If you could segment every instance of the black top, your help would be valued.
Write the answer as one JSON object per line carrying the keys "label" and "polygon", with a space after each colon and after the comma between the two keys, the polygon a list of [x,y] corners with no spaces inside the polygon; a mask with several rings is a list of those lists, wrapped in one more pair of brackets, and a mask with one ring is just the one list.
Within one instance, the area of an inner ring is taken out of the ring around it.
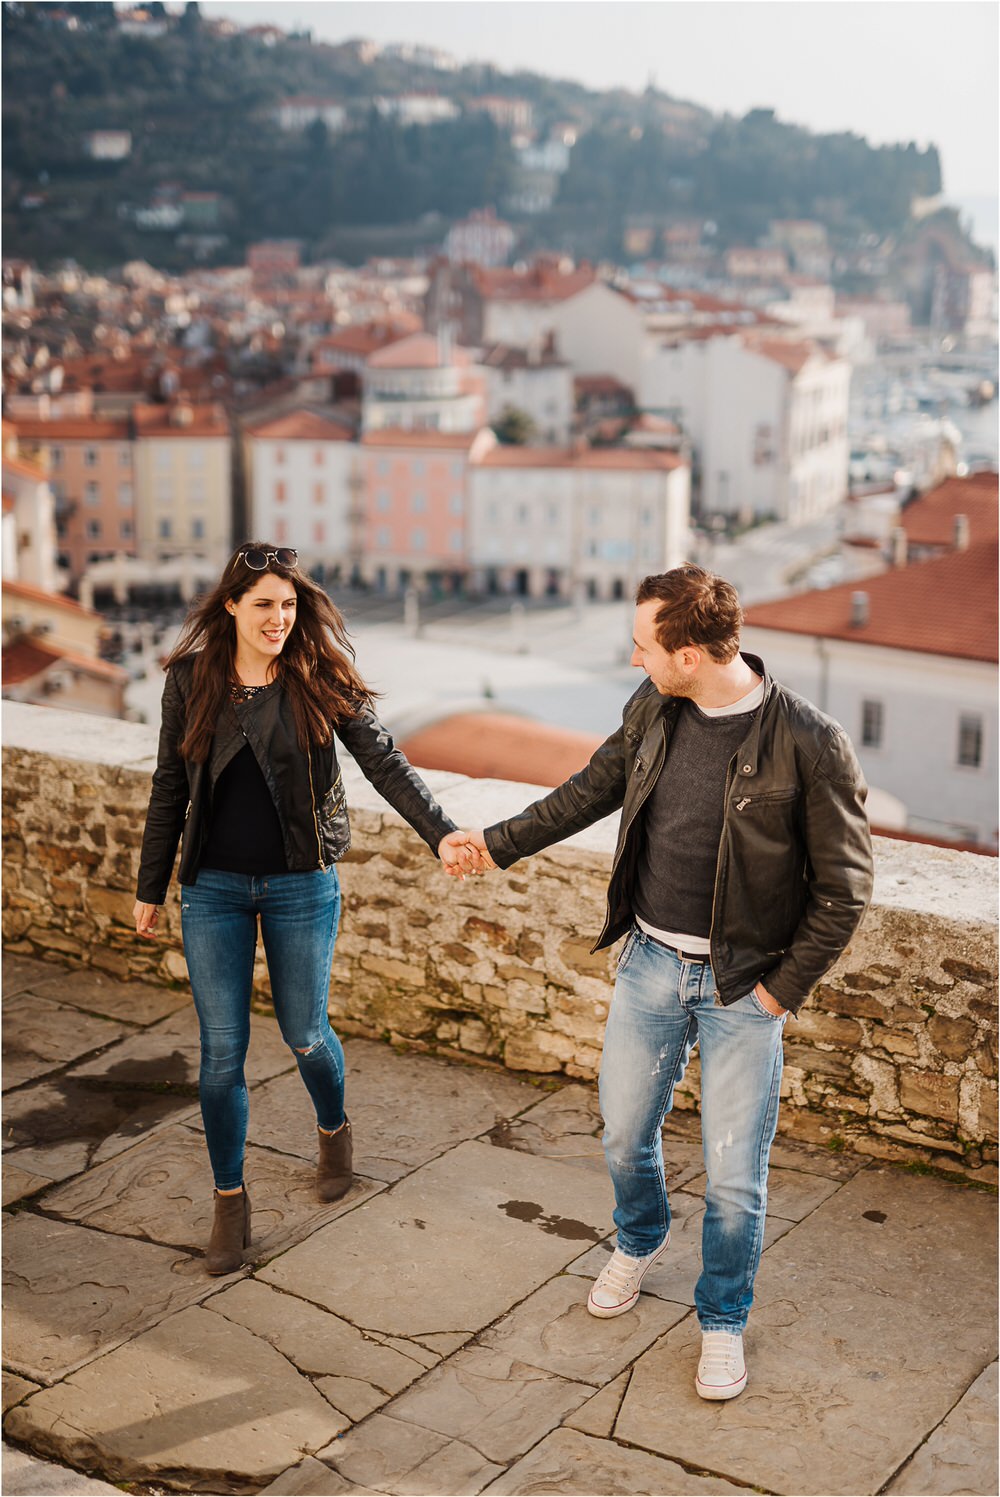
{"label": "black top", "polygon": [[[202,867],[260,877],[288,872],[280,821],[268,786],[251,746],[248,742],[224,768],[214,789],[207,839],[201,861]],[[249,687],[234,683],[230,693],[234,701],[246,701],[265,691],[265,687]]]}
{"label": "black top", "polygon": [[705,938],[710,934],[718,853],[724,818],[726,781],[730,760],[751,728],[754,712],[709,716],[688,700],[678,713],[665,766],[648,800],[643,815],[643,840],[634,895],[634,912],[655,929]]}

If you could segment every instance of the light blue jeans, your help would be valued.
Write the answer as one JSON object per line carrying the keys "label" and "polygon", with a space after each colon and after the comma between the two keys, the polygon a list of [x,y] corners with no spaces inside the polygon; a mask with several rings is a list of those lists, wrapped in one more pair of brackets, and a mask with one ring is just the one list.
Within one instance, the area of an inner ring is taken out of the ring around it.
{"label": "light blue jeans", "polygon": [[200,1028],[201,1048],[199,1093],[208,1149],[217,1189],[235,1189],[241,1186],[249,1107],[244,1065],[250,1039],[250,999],[259,920],[267,962],[275,1014],[284,1040],[292,1050],[321,1127],[332,1132],[344,1122],[344,1052],[327,1016],[330,973],[340,909],[340,888],[335,868],[262,877],[202,868],[194,884],[181,887],[182,939]]}
{"label": "light blue jeans", "polygon": [[665,1240],[671,1218],[664,1176],[660,1129],[695,1043],[700,1050],[702,1140],[707,1179],[702,1239],[702,1270],[694,1295],[701,1329],[741,1332],[748,1318],[763,1241],[767,1193],[768,1156],[777,1126],[784,1018],[770,1015],[752,992],[729,1006],[719,1004],[710,964],[687,962],[634,927],[621,956],[606,1031],[600,1077],[600,1104],[605,1123],[603,1144],[615,1194],[619,1248],[630,1256],[646,1256]]}

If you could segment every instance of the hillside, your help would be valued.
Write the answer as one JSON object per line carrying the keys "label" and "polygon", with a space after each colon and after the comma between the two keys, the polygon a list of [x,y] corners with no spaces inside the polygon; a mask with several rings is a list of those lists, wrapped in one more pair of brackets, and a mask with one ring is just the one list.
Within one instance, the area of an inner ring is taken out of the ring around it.
{"label": "hillside", "polygon": [[[699,216],[715,223],[718,245],[753,242],[774,218],[823,221],[835,246],[900,231],[913,198],[941,190],[938,152],[909,145],[874,148],[855,135],[814,135],[758,109],[742,119],[722,118],[658,91],[601,93],[534,73],[505,75],[488,68],[441,69],[350,43],[332,47],[299,37],[235,32],[202,21],[196,5],[163,21],[163,35],[131,35],[116,21],[113,6],[3,4],[4,252],[49,264],[66,256],[100,269],[138,256],[180,270],[197,258],[233,263],[254,240],[272,236],[300,238],[308,255],[360,259],[374,252],[402,253],[438,247],[449,223],[490,202],[517,223],[525,249],[545,245],[592,257],[621,257],[628,216],[654,212],[666,219]],[[471,105],[485,94],[528,101],[539,142],[557,126],[578,136],[550,206],[531,212],[517,210],[520,164],[509,132]],[[273,118],[276,105],[292,94],[336,99],[346,110],[343,128],[333,132],[319,122],[284,132]],[[404,124],[374,107],[373,98],[429,92],[453,101],[458,117],[427,125]],[[122,160],[90,160],[85,141],[91,131],[130,131],[130,153]],[[165,227],[148,227],[149,208],[159,208]]]}

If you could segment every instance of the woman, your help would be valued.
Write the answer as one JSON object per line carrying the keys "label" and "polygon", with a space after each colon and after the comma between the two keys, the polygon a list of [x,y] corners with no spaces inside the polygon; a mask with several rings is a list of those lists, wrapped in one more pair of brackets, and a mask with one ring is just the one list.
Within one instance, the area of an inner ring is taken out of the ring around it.
{"label": "woman", "polygon": [[342,1198],[352,1182],[352,1138],[344,1107],[344,1054],[327,1016],[328,987],[341,900],[336,865],[351,845],[345,795],[334,742],[334,729],[371,782],[440,857],[453,876],[479,868],[475,855],[372,713],[373,697],[356,671],[342,617],[325,593],[298,569],[296,551],[253,542],[234,553],[216,587],[193,611],[166,665],[159,750],[144,832],[134,913],[138,935],[153,939],[180,839],[182,935],[201,1036],[200,1102],[215,1185],[215,1214],[205,1267],[213,1275],[237,1269],[250,1239],[250,1203],[242,1176],[249,1103],[243,1067],[250,1036],[250,998],[259,918],[277,1020],[315,1107],[318,1131],[317,1189],[324,1202]]}

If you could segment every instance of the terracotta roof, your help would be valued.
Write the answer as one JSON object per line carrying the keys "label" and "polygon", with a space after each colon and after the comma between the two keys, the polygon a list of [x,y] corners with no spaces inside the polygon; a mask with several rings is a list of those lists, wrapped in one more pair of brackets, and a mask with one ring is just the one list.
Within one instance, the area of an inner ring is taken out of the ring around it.
{"label": "terracotta roof", "polygon": [[[911,651],[918,653],[991,662],[997,662],[998,586],[997,547],[988,540],[963,550],[896,568],[866,579],[862,585],[847,583],[749,607],[746,613],[747,626]],[[858,626],[851,625],[852,595],[862,591],[868,596],[868,623]]]}
{"label": "terracotta roof", "polygon": [[951,548],[954,544],[954,524],[956,515],[966,515],[969,521],[970,541],[975,542],[997,539],[1000,532],[998,501],[998,476],[996,472],[985,472],[962,477],[950,477],[905,507],[899,520],[911,544]]}
{"label": "terracotta roof", "polygon": [[479,357],[478,362],[482,367],[501,369],[520,369],[568,367],[567,363],[550,347],[540,349],[537,358],[530,357],[528,348],[498,343],[487,347]]}
{"label": "terracotta roof", "polygon": [[290,440],[331,441],[353,441],[353,432],[351,428],[307,410],[291,412],[246,428],[249,434],[259,438]]}
{"label": "terracotta roof", "polygon": [[488,712],[454,714],[414,733],[399,746],[411,763],[423,769],[442,769],[471,777],[507,780],[553,787],[584,767],[602,740],[600,736],[566,730],[508,714]]}
{"label": "terracotta roof", "polygon": [[348,326],[335,333],[319,339],[314,346],[316,352],[333,353],[340,352],[367,356],[376,351],[421,330],[420,319],[412,314],[401,313],[389,321],[367,322]]}
{"label": "terracotta roof", "polygon": [[122,682],[128,680],[128,672],[122,667],[96,657],[87,656],[47,644],[36,638],[22,636],[2,649],[2,676],[4,685],[14,685],[30,679],[56,664],[66,664],[78,670],[113,681]]}
{"label": "terracotta roof", "polygon": [[4,597],[23,598],[27,601],[34,601],[90,618],[100,620],[100,615],[83,607],[73,599],[20,582],[4,580],[2,590]]}
{"label": "terracotta roof", "polygon": [[517,468],[581,468],[601,470],[670,470],[687,465],[678,453],[646,448],[588,448],[578,451],[568,448],[509,446],[497,445],[480,460],[481,466]]}
{"label": "terracotta roof", "polygon": [[503,268],[472,267],[473,275],[480,294],[485,300],[510,301],[559,301],[567,299],[586,289],[596,281],[595,271],[587,264],[568,271],[562,271],[557,266],[544,263],[537,263],[525,271]]}
{"label": "terracotta roof", "polygon": [[828,357],[818,346],[808,341],[786,341],[779,338],[771,338],[754,333],[743,332],[741,336],[743,343],[749,351],[780,365],[796,376],[812,359],[819,358],[825,361]]}
{"label": "terracotta roof", "polygon": [[397,428],[386,428],[365,433],[361,439],[362,445],[371,447],[414,448],[434,448],[468,451],[480,433],[445,433],[425,430],[413,431]]}
{"label": "terracotta roof", "polygon": [[441,357],[441,343],[435,335],[423,332],[419,332],[394,341],[372,353],[367,360],[368,367],[374,369],[424,369],[468,365],[470,361],[468,353],[460,347],[452,346],[446,364]]}
{"label": "terracotta roof", "polygon": [[153,405],[134,405],[132,413],[137,438],[221,438],[230,436],[229,425],[224,410],[220,405],[213,403],[196,405],[187,404],[183,408],[189,418],[183,421],[178,419],[178,406]]}
{"label": "terracotta roof", "polygon": [[47,420],[35,418],[19,418],[17,424],[19,439],[37,442],[53,442],[80,441],[90,443],[105,441],[121,442],[128,439],[129,433],[128,421],[78,417]]}

